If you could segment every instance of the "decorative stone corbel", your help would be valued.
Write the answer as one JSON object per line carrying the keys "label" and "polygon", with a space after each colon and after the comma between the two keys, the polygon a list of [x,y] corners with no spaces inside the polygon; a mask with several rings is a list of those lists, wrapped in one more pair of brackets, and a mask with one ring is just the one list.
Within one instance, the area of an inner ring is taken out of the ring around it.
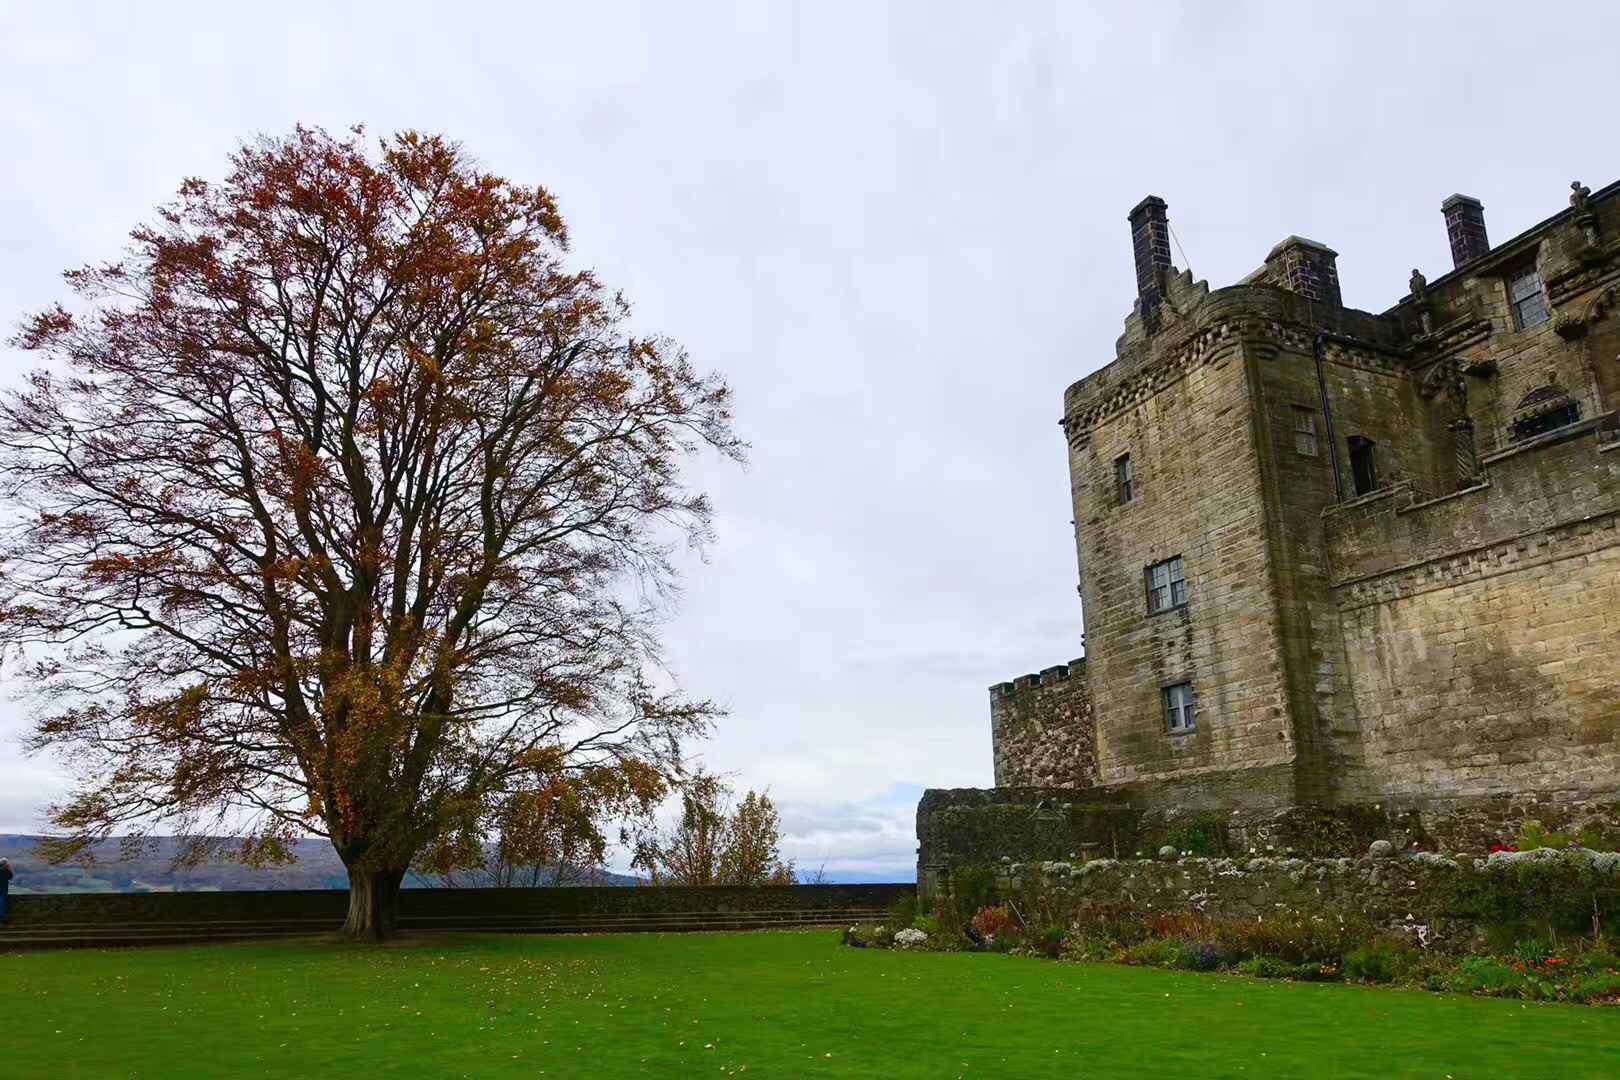
{"label": "decorative stone corbel", "polygon": [[1598,294],[1582,313],[1560,312],[1554,317],[1553,324],[1554,331],[1563,339],[1572,341],[1582,337],[1586,334],[1591,324],[1601,319],[1620,302],[1620,286],[1612,285]]}

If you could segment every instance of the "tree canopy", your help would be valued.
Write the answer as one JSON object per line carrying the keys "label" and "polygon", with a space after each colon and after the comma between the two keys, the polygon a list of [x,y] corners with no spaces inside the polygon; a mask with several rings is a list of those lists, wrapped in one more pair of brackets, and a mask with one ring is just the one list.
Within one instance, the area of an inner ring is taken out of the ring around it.
{"label": "tree canopy", "polygon": [[242,857],[275,861],[304,832],[328,836],[351,873],[350,934],[381,937],[391,929],[393,895],[409,865],[437,872],[478,863],[493,843],[510,859],[540,863],[599,858],[612,822],[646,814],[682,775],[681,742],[705,730],[717,709],[676,691],[659,664],[658,619],[675,586],[671,545],[708,539],[712,507],[683,480],[683,461],[704,446],[740,460],[724,380],[699,373],[674,342],[631,333],[626,300],[568,262],[568,232],[551,194],[488,174],[448,140],[409,132],[377,142],[305,128],[241,146],[223,182],[188,179],[116,261],[67,273],[75,299],[26,319],[13,342],[46,361],[0,403],[0,495],[10,506],[0,544],[0,643],[23,668],[39,709],[30,747],[62,750],[80,774],[74,794],[52,810],[64,855],[115,832],[195,836],[244,831]]}

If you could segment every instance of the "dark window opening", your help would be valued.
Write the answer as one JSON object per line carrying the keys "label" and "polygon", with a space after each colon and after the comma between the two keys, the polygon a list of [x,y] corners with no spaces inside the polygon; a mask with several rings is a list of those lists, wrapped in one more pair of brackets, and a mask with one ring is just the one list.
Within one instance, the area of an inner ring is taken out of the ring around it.
{"label": "dark window opening", "polygon": [[1516,328],[1522,330],[1547,320],[1549,316],[1542,283],[1538,273],[1533,267],[1509,277],[1507,284],[1508,296]]}
{"label": "dark window opening", "polygon": [[1178,734],[1194,731],[1196,722],[1196,699],[1190,681],[1163,688],[1162,692],[1168,732]]}
{"label": "dark window opening", "polygon": [[1355,493],[1358,496],[1369,494],[1377,489],[1378,481],[1374,453],[1376,444],[1371,440],[1362,436],[1350,436],[1348,440]]}
{"label": "dark window opening", "polygon": [[1126,453],[1114,461],[1117,499],[1120,503],[1130,502],[1134,497],[1134,474],[1130,455]]}
{"label": "dark window opening", "polygon": [[1154,614],[1185,605],[1189,596],[1185,578],[1183,557],[1177,556],[1148,567],[1146,571],[1146,581],[1149,613]]}
{"label": "dark window opening", "polygon": [[1577,422],[1580,418],[1579,404],[1572,400],[1567,400],[1562,403],[1541,411],[1522,416],[1515,420],[1512,427],[1514,441],[1524,441],[1559,429]]}

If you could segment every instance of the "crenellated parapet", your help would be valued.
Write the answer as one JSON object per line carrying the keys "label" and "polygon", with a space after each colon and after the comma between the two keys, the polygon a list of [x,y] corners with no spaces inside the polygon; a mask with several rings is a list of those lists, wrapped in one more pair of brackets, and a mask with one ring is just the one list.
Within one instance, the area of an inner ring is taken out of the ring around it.
{"label": "crenellated parapet", "polygon": [[992,735],[997,786],[1075,788],[1092,785],[1096,779],[1095,729],[1083,657],[990,687]]}

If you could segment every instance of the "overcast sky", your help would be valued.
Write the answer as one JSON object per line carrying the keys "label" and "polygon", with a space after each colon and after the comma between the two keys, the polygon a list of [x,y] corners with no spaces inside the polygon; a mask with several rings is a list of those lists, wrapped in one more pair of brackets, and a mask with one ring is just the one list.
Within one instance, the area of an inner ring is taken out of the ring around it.
{"label": "overcast sky", "polygon": [[[1081,630],[1060,413],[1063,387],[1108,362],[1135,290],[1125,214],[1145,193],[1162,195],[1191,269],[1218,288],[1255,269],[1276,240],[1295,232],[1336,248],[1346,304],[1378,311],[1397,301],[1414,265],[1433,278],[1450,267],[1439,203],[1455,190],[1479,197],[1498,243],[1565,206],[1571,178],[1597,188],[1620,176],[1616,111],[1620,8],[1513,3],[1309,5],[1224,3],[1082,9],[1082,4],[569,4],[307,5],[0,4],[0,316],[6,324],[62,295],[60,270],[117,254],[125,234],[188,175],[219,177],[237,140],[302,124],[442,132],[511,180],[548,186],[570,224],[576,258],[633,299],[639,329],[668,333],[734,385],[740,432],[754,447],[746,470],[707,459],[693,466],[718,506],[718,544],[685,567],[686,597],[666,636],[682,685],[731,707],[702,756],[745,786],[768,788],[785,812],[789,856],[842,875],[911,876],[915,801],[924,787],[991,785],[987,686],[1079,655]],[[0,831],[37,830],[43,804],[63,790],[53,763],[20,755],[26,702],[0,701]],[[16,381],[28,358],[0,350],[0,380]]]}

